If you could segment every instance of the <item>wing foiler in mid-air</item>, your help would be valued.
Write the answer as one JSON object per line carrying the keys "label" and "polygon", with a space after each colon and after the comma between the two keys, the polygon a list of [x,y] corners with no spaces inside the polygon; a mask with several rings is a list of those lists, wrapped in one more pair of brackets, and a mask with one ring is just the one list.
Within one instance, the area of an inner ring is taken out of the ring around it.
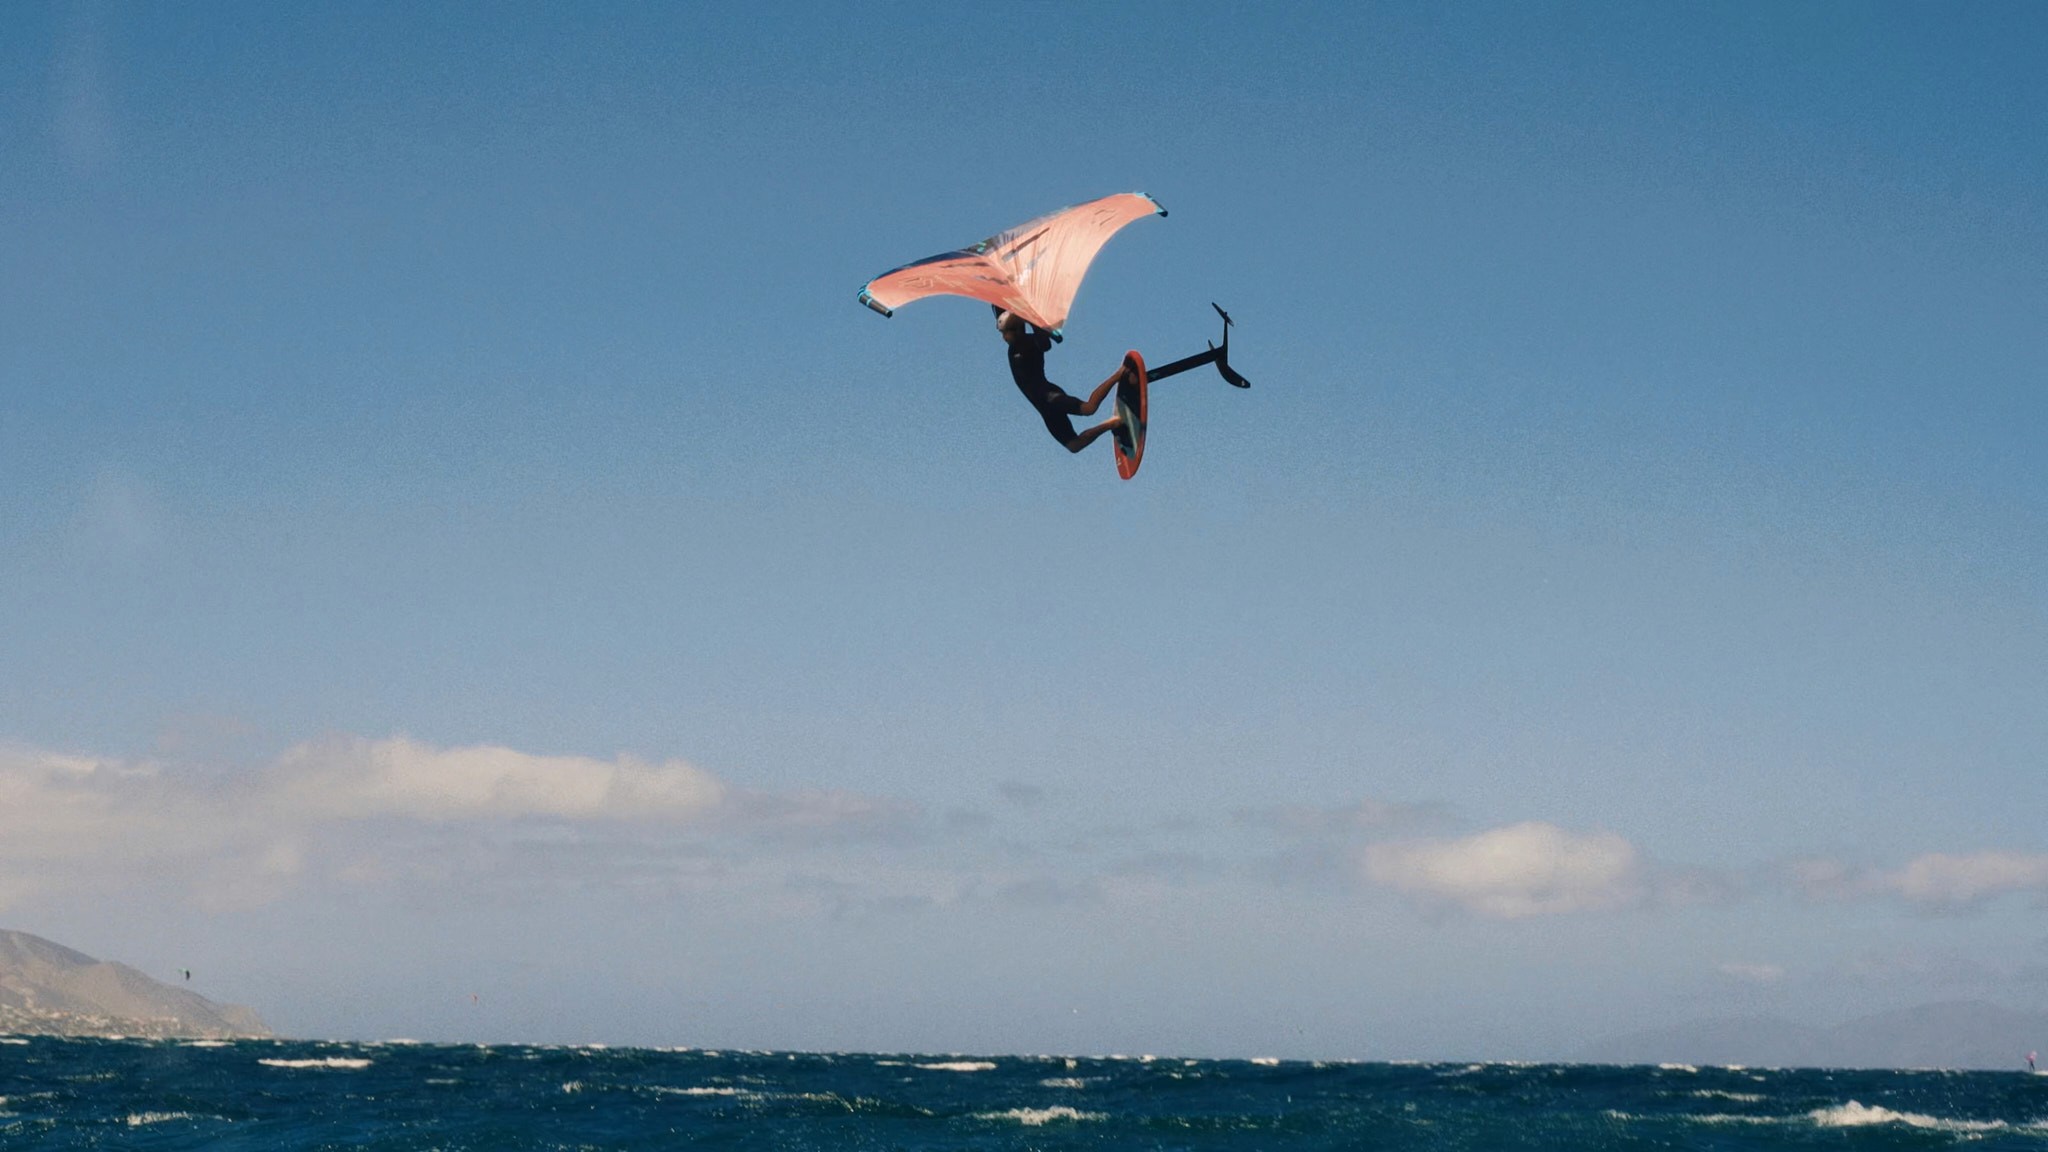
{"label": "wing foiler in mid-air", "polygon": [[[904,304],[933,295],[958,295],[987,302],[997,310],[1019,387],[1044,418],[1054,436],[1076,453],[1103,432],[1113,433],[1118,473],[1127,480],[1136,474],[1144,450],[1149,383],[1213,362],[1227,383],[1246,389],[1250,384],[1227,364],[1230,316],[1212,303],[1224,323],[1223,344],[1148,371],[1141,356],[1132,350],[1120,369],[1084,403],[1044,379],[1043,351],[1062,338],[1069,311],[1088,268],[1107,240],[1124,226],[1146,215],[1166,216],[1166,210],[1144,193],[1122,193],[1069,207],[996,234],[971,247],[933,256],[885,273],[861,288],[859,302],[886,317]],[[1115,417],[1081,434],[1073,431],[1070,415],[1092,415],[1112,384],[1116,390]],[[1038,330],[1038,335],[1005,327],[1020,318]]]}

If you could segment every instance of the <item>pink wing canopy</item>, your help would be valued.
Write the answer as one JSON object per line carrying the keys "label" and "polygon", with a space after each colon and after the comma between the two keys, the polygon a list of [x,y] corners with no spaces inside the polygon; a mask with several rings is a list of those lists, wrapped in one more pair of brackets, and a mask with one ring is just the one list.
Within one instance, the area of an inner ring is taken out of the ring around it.
{"label": "pink wing canopy", "polygon": [[972,247],[931,257],[889,272],[869,282],[860,292],[860,302],[888,317],[901,305],[930,295],[951,294],[977,299],[1015,313],[1042,329],[1057,333],[1063,327],[1073,300],[1092,260],[1106,241],[1129,222],[1149,214],[1166,215],[1166,211],[1144,193],[1123,193],[1069,207],[997,234]]}

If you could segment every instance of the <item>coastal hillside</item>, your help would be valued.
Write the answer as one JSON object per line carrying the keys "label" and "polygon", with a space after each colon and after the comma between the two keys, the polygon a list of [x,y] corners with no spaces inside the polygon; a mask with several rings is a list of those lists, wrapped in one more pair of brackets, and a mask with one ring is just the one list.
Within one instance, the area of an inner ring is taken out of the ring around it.
{"label": "coastal hillside", "polygon": [[1611,1038],[1582,1051],[1579,1058],[1592,1062],[1626,1064],[1677,1063],[1776,1067],[2011,1069],[2021,1066],[2028,1051],[2048,1048],[2048,1013],[2015,1010],[1979,1001],[1951,1001],[1880,1013],[1830,1027],[1817,1027],[1769,1017],[1715,1019]]}
{"label": "coastal hillside", "polygon": [[159,982],[126,965],[99,960],[29,933],[0,930],[0,1033],[40,1035],[217,1038],[267,1037],[271,1033],[258,1016],[246,1007],[219,1004],[186,989]]}

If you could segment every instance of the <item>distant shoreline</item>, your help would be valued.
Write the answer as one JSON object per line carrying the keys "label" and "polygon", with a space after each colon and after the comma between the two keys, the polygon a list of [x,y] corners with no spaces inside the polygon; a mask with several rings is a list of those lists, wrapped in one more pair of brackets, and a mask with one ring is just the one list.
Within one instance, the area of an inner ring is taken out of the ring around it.
{"label": "distant shoreline", "polygon": [[98,960],[74,949],[25,932],[0,929],[0,1034],[171,1039],[269,1038],[273,1033],[251,1008],[214,1002],[187,987],[161,982],[126,964]]}
{"label": "distant shoreline", "polygon": [[115,1039],[190,1040],[265,1040],[278,1038],[266,1030],[259,1032],[197,1027],[178,1017],[139,1018],[96,1014],[71,1013],[4,1005],[0,1005],[0,1036]]}

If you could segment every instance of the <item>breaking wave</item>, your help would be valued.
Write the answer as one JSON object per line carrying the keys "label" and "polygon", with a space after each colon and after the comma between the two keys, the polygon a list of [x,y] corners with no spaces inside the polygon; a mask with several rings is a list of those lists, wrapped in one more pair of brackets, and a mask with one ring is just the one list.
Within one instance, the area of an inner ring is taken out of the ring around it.
{"label": "breaking wave", "polygon": [[146,1125],[181,1120],[196,1119],[192,1113],[180,1111],[172,1112],[153,1112],[132,1113],[126,1116],[125,1122],[128,1127],[138,1127]]}
{"label": "breaking wave", "polygon": [[988,1120],[1012,1120],[1026,1126],[1041,1126],[1054,1121],[1080,1122],[1105,1119],[1104,1114],[1082,1112],[1068,1106],[1053,1106],[1046,1108],[1014,1108],[999,1112],[977,1114],[977,1118]]}
{"label": "breaking wave", "polygon": [[1982,1132],[2006,1130],[2012,1126],[2003,1121],[1978,1121],[1942,1118],[1913,1112],[1896,1111],[1880,1106],[1868,1106],[1851,1099],[1846,1105],[1817,1109],[1808,1114],[1820,1127],[1859,1127],[1879,1125],[1898,1125],[1915,1128],[1957,1132]]}

